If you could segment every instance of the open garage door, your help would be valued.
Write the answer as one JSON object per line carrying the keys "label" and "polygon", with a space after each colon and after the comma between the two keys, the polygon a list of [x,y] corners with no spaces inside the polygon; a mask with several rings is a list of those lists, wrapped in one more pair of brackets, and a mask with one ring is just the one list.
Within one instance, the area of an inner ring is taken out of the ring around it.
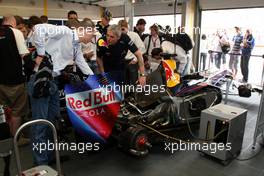
{"label": "open garage door", "polygon": [[200,0],[200,6],[202,10],[208,10],[225,9],[232,9],[245,8],[249,8],[264,7],[264,1],[262,0],[227,0]]}
{"label": "open garage door", "polygon": [[[244,36],[246,30],[248,29],[252,30],[253,37],[255,38],[255,46],[251,54],[258,55],[264,55],[264,24],[259,21],[259,17],[264,15],[264,8],[245,8],[243,9],[239,9],[217,10],[208,10],[202,11],[201,34],[205,34],[207,37],[208,50],[215,50],[218,43],[215,39],[217,31],[224,33],[225,32],[228,39],[231,42],[235,34],[235,26],[241,27],[242,31],[242,35]],[[249,83],[255,84],[260,86],[262,81],[263,63],[264,63],[263,58],[257,57],[251,57],[249,63]],[[229,55],[226,55],[226,62],[227,63],[223,64],[223,58],[221,58],[221,69],[229,68]],[[215,68],[214,57],[213,62],[209,62],[210,59],[208,54],[207,61],[207,69],[211,63],[210,68]],[[238,62],[238,73],[237,80],[241,79],[242,77],[241,73],[240,64]],[[203,6],[207,8],[211,7],[208,0],[200,0],[204,2]],[[232,6],[232,1],[230,1]],[[225,6],[223,5],[222,7],[227,7]],[[240,57],[238,61],[240,62]]]}

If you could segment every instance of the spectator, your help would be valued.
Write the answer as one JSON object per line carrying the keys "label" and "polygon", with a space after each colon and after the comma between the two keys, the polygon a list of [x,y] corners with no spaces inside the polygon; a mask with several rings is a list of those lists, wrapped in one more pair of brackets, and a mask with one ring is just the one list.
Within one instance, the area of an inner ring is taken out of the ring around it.
{"label": "spectator", "polygon": [[249,69],[248,69],[251,53],[255,45],[255,40],[250,30],[248,29],[247,28],[243,41],[242,53],[241,58],[241,70],[243,77],[242,82],[248,82],[248,77]]}
{"label": "spectator", "polygon": [[48,23],[48,17],[46,15],[42,15],[40,18],[43,24],[44,23]]}
{"label": "spectator", "polygon": [[23,35],[19,30],[15,29],[16,25],[16,19],[12,16],[7,16],[3,18],[3,22],[0,28],[0,36],[1,34],[0,46],[1,50],[0,55],[1,59],[0,70],[0,104],[4,105],[8,105],[12,110],[10,122],[10,127],[11,133],[13,136],[21,123],[21,117],[25,116],[27,112],[27,95],[25,87],[25,79],[22,68],[22,60],[25,55],[29,53],[26,47],[25,42]]}
{"label": "spectator", "polygon": [[[19,29],[22,33],[24,37],[25,40],[27,39],[28,34],[28,30],[26,26],[25,25]],[[25,41],[25,42],[26,42],[27,41]]]}
{"label": "spectator", "polygon": [[150,34],[149,36],[145,38],[144,43],[146,49],[146,53],[147,55],[151,55],[151,51],[155,48],[160,48],[161,46],[162,38],[163,37],[159,36],[159,30],[158,28],[155,24],[150,27]]}
{"label": "spectator", "polygon": [[241,29],[239,27],[235,27],[236,33],[235,37],[234,35],[232,42],[233,40],[233,46],[231,52],[229,64],[229,67],[232,71],[234,79],[235,79],[237,74],[238,68],[237,69],[238,65],[238,62],[239,56],[241,49],[241,44],[243,41],[243,37],[241,33]]}
{"label": "spectator", "polygon": [[71,10],[71,11],[68,12],[68,17],[67,15],[68,19],[69,20],[74,19],[78,20],[78,15],[76,11]]}
{"label": "spectator", "polygon": [[[223,44],[222,46],[226,45],[230,46],[229,42],[229,38],[225,29],[223,31],[223,37],[222,35],[223,40],[222,38]],[[222,61],[222,65],[223,63],[224,68],[226,68],[226,53],[222,52],[222,57],[221,55]]]}
{"label": "spectator", "polygon": [[[209,51],[214,51],[215,47],[215,41],[217,38],[215,33],[211,34],[213,35],[210,35],[208,40],[209,45],[208,47]],[[211,69],[214,63],[214,57],[215,53],[214,52],[210,52],[209,55],[209,66],[208,64],[209,69]]]}
{"label": "spectator", "polygon": [[66,26],[73,30],[78,28],[80,24],[80,22],[76,19],[71,19],[67,21]]}
{"label": "spectator", "polygon": [[16,21],[16,27],[19,31],[21,27],[22,28],[24,25],[25,27],[25,22],[23,18],[20,16],[17,15],[15,16],[14,17]]}
{"label": "spectator", "polygon": [[[92,28],[92,24],[80,23],[76,29],[72,30],[65,26],[59,26],[48,24],[38,24],[34,26],[33,39],[38,55],[37,59],[45,59],[37,70],[36,74],[32,76],[28,85],[28,89],[31,101],[32,115],[32,119],[45,119],[54,122],[59,115],[59,97],[58,86],[59,76],[63,73],[66,66],[75,62],[82,72],[83,74],[88,75],[94,74],[91,70],[83,57],[80,42],[89,43],[94,35],[94,31],[85,32],[87,28]],[[51,139],[50,133],[45,125],[32,126],[32,143],[45,143]],[[35,164],[40,165],[48,165],[53,159],[51,153],[53,152],[46,150],[41,153],[38,151],[33,151]],[[45,77],[44,85],[50,85],[47,87],[41,85],[41,76],[42,68],[50,70],[50,60],[45,56],[50,56],[53,63],[52,75],[50,74]],[[55,32],[49,32],[51,31],[57,31]]]}
{"label": "spectator", "polygon": [[[16,20],[16,25],[17,23],[16,29],[20,30],[22,33],[24,38],[24,42],[27,39],[28,31],[27,29],[23,18],[19,16],[14,16]],[[26,137],[28,136],[24,134],[26,133],[22,133],[20,136],[19,140],[18,141],[18,145],[21,146],[25,145],[30,143],[30,139]],[[24,63],[23,66],[23,72],[26,76],[26,79],[28,74],[30,72],[32,72],[32,68],[30,68],[28,67],[28,63]],[[22,120],[27,121],[28,119],[26,117]],[[34,64],[36,63],[31,62]],[[25,44],[26,46],[26,41]],[[23,59],[25,59],[24,57]]]}
{"label": "spectator", "polygon": [[215,43],[215,47],[214,51],[218,52],[216,53],[215,54],[215,65],[217,69],[220,69],[221,65],[221,58],[223,54],[222,50],[222,46],[228,44],[228,41],[226,37],[222,31],[218,30],[216,36]]}
{"label": "spectator", "polygon": [[[10,131],[8,134],[14,136],[17,130],[22,122],[23,118],[27,115],[28,109],[27,92],[26,94],[25,81],[26,81],[23,70],[23,62],[27,62],[24,56],[29,53],[25,44],[25,40],[22,33],[16,28],[20,28],[24,26],[24,21],[22,17],[16,16],[4,16],[2,24],[0,27],[0,46],[1,50],[0,55],[1,60],[0,67],[0,105],[8,106],[11,110],[9,120],[8,122]],[[4,155],[5,168],[4,175],[9,175],[10,155]],[[20,137],[19,144],[25,142],[24,144],[28,142]],[[6,134],[1,130],[1,138]],[[16,20],[19,25],[17,26]]]}
{"label": "spectator", "polygon": [[105,9],[102,14],[101,17],[101,21],[98,21],[96,25],[96,28],[101,35],[102,36],[106,36],[107,30],[107,29],[109,26],[109,24],[112,18],[112,13],[107,9]]}
{"label": "spectator", "polygon": [[[129,80],[129,84],[130,84],[134,85],[138,78],[138,69],[137,58],[129,49],[126,56],[125,55],[126,65],[126,72],[127,80]],[[137,33],[133,32],[128,30],[128,24],[126,20],[120,20],[117,24],[121,27],[122,33],[126,34],[129,36],[131,40],[136,46],[140,51],[142,53],[146,52],[145,51],[145,47],[144,44]]]}
{"label": "spectator", "polygon": [[145,30],[146,21],[145,20],[141,18],[141,19],[138,20],[136,26],[134,28],[134,32],[138,33],[138,34],[140,37],[143,42],[144,40],[146,36],[146,35],[143,34]]}
{"label": "spectator", "polygon": [[201,38],[201,44],[200,42],[201,49],[200,47],[201,52],[200,57],[200,70],[205,70],[207,57],[208,49],[208,47],[207,38],[205,34],[203,34]]}
{"label": "spectator", "polygon": [[32,38],[33,28],[36,24],[41,24],[42,22],[40,18],[36,16],[31,16],[28,20],[28,35],[26,41],[27,46],[31,51],[31,48],[33,48]]}
{"label": "spectator", "polygon": [[[97,74],[99,73],[98,66],[96,60],[96,41],[97,41],[99,37],[98,36],[94,36],[91,42],[87,43],[88,44],[82,43],[81,43],[83,55],[86,60],[87,61],[89,66],[95,74]],[[83,21],[85,23],[90,23],[92,24],[92,28],[96,27],[95,26],[95,25],[92,20],[88,18],[84,18]]]}
{"label": "spectator", "polygon": [[17,23],[16,28],[17,29],[21,31],[23,35],[25,40],[27,39],[28,34],[28,30],[25,24],[24,19],[20,16],[14,16],[16,20],[16,25]]}

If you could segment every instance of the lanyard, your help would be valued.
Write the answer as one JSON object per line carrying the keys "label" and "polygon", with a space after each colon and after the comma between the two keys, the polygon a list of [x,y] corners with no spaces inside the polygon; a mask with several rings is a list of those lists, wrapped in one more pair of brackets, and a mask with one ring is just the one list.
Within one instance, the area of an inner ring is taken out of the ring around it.
{"label": "lanyard", "polygon": [[73,62],[74,60],[73,67],[73,72],[76,72],[76,63],[75,62],[77,54],[77,50],[76,45],[74,41],[74,31],[72,31],[72,35],[73,39],[72,43],[73,47]]}
{"label": "lanyard", "polygon": [[155,40],[154,42],[153,37],[151,37],[151,38],[153,45],[154,49],[156,46],[156,41],[158,40],[158,36]]}

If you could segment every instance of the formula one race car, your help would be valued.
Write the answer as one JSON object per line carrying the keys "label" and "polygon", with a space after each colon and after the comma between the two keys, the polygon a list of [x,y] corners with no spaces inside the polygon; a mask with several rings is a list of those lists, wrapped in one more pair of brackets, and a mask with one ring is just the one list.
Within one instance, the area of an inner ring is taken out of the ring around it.
{"label": "formula one race car", "polygon": [[89,136],[89,139],[98,141],[102,143],[107,143],[110,138],[117,142],[118,146],[125,151],[135,155],[140,156],[148,154],[149,149],[152,144],[149,134],[150,131],[157,131],[167,129],[172,129],[178,126],[185,126],[191,123],[199,123],[201,111],[222,101],[222,95],[220,89],[210,85],[203,81],[202,77],[198,74],[188,75],[181,77],[176,70],[176,61],[171,59],[172,55],[165,55],[161,61],[158,68],[147,76],[147,84],[144,89],[128,92],[123,96],[120,92],[110,90],[105,86],[115,82],[116,78],[110,74],[95,75],[91,76],[81,84],[77,85],[66,85],[65,90],[66,108],[71,122],[75,130],[80,134],[84,136]]}
{"label": "formula one race car", "polygon": [[220,103],[222,100],[221,90],[218,88],[201,81],[192,84],[192,81],[198,80],[202,80],[202,78],[199,74],[189,75],[182,77],[176,72],[176,61],[170,58],[166,60],[162,60],[159,67],[147,77],[147,85],[154,86],[160,86],[165,85],[166,87],[164,92],[156,92],[152,90],[150,93],[142,92],[136,92],[131,96],[127,97],[122,105],[120,114],[112,134],[117,139],[119,147],[128,152],[134,155],[141,156],[147,154],[152,143],[149,137],[149,131],[156,131],[159,135],[159,130],[172,129],[178,126],[190,125],[188,123],[199,123],[201,111],[207,108]]}

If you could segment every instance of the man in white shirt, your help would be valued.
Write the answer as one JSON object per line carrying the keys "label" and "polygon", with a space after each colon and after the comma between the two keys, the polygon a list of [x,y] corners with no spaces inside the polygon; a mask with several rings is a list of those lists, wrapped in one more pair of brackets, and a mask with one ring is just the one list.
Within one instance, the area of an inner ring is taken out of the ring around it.
{"label": "man in white shirt", "polygon": [[[126,70],[126,74],[129,79],[128,79],[130,84],[135,84],[138,78],[138,69],[137,58],[129,49],[125,58],[127,66]],[[145,53],[145,48],[144,44],[139,36],[136,32],[130,31],[128,29],[128,24],[126,20],[120,20],[118,23],[118,24],[121,28],[122,32],[123,33],[127,34],[130,38],[133,43],[134,41],[134,43],[141,52],[141,53]]]}
{"label": "man in white shirt", "polygon": [[[32,38],[36,48],[38,54],[37,59],[46,58],[47,52],[51,57],[53,65],[53,72],[52,74],[54,78],[48,81],[49,86],[48,88],[48,95],[42,97],[42,96],[36,98],[33,93],[36,84],[37,76],[41,71],[46,71],[41,68],[31,79],[29,83],[29,92],[31,100],[32,116],[33,119],[45,119],[53,122],[57,119],[55,118],[60,115],[59,111],[60,109],[59,102],[58,81],[58,77],[66,66],[75,63],[80,69],[84,75],[92,75],[93,73],[84,58],[81,50],[81,46],[80,41],[86,44],[90,42],[94,36],[94,29],[92,28],[92,24],[86,23],[80,23],[75,29],[71,29],[65,26],[57,26],[49,24],[38,24],[34,26],[33,31]],[[32,140],[33,144],[46,142],[51,139],[50,133],[48,131],[47,126],[34,126],[32,130]],[[40,165],[45,165],[49,164],[53,159],[51,151],[41,151],[41,153],[38,151],[33,151],[34,160],[35,164]]]}
{"label": "man in white shirt", "polygon": [[33,41],[37,50],[38,57],[42,57],[45,55],[45,51],[50,54],[53,62],[53,69],[55,76],[60,75],[60,71],[62,71],[66,66],[71,64],[73,60],[81,70],[83,74],[88,75],[94,74],[89,67],[84,58],[81,50],[81,46],[80,42],[87,43],[91,42],[94,35],[94,32],[91,26],[81,26],[77,29],[72,30],[65,26],[57,26],[49,24],[39,24],[34,27],[33,37]]}
{"label": "man in white shirt", "polygon": [[144,39],[144,44],[146,49],[146,53],[149,57],[151,55],[151,51],[155,48],[160,48],[161,46],[162,39],[159,35],[159,30],[157,26],[157,24],[156,26],[155,24],[150,27],[150,35]]}

